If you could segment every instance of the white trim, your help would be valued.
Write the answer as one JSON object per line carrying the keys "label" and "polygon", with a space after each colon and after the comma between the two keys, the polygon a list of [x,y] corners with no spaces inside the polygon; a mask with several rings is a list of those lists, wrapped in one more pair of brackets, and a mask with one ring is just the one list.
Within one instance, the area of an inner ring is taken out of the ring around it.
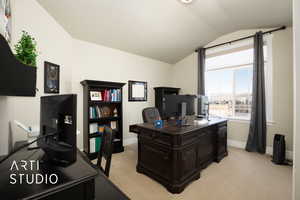
{"label": "white trim", "polygon": [[249,67],[253,68],[252,65],[253,67],[253,63],[247,63],[243,64],[229,66],[219,67],[210,69],[206,69],[205,73],[206,72],[214,71],[227,70],[231,70],[238,69],[249,68]]}
{"label": "white trim", "polygon": [[[246,142],[239,141],[235,140],[232,140],[228,139],[227,142],[228,146],[237,148],[241,149],[245,149],[246,145]],[[273,147],[271,146],[267,146],[266,149],[266,154],[271,155],[272,157],[273,153]],[[286,158],[290,160],[294,159],[293,158],[293,151],[286,151]]]}
{"label": "white trim", "polygon": [[224,51],[237,48],[251,45],[253,46],[253,40],[251,37],[250,39],[246,39],[242,41],[239,41],[234,43],[230,43],[230,44],[217,47],[206,50],[206,54],[209,55],[223,51]]}
{"label": "white trim", "polygon": [[124,146],[126,146],[137,143],[137,138],[136,137],[132,137],[132,138],[125,139],[124,142]]}

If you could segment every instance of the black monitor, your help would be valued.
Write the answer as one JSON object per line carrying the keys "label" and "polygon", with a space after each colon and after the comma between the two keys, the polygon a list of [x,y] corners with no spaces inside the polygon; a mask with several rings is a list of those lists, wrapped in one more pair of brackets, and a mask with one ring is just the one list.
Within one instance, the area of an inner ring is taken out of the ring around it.
{"label": "black monitor", "polygon": [[[195,96],[193,95],[165,95],[164,98],[164,112],[167,118],[168,117],[178,117],[185,114],[182,113],[182,109],[186,111],[186,115],[195,115]],[[184,109],[181,108],[184,107]]]}
{"label": "black monitor", "polygon": [[44,150],[45,154],[44,159],[52,162],[59,165],[68,165],[76,161],[76,155],[77,151],[76,144],[76,130],[77,107],[77,97],[74,93],[69,95],[63,95],[45,96],[41,97],[40,112],[40,126],[41,136],[48,134],[56,133],[56,134],[42,139],[38,141],[38,146]]}

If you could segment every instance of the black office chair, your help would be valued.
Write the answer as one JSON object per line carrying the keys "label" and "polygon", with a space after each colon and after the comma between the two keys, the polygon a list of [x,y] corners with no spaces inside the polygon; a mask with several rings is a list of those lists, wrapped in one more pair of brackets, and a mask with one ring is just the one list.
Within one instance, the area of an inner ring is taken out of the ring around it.
{"label": "black office chair", "polygon": [[161,119],[158,109],[154,107],[150,107],[143,109],[142,114],[144,123],[154,123],[155,120],[161,120]]}
{"label": "black office chair", "polygon": [[[110,168],[113,149],[113,139],[114,137],[112,129],[109,127],[105,127],[104,130],[104,134],[103,132],[101,147],[97,157],[97,166],[108,178],[109,176]],[[102,162],[102,158],[103,156],[106,161],[105,165],[105,169],[103,169],[101,164]]]}

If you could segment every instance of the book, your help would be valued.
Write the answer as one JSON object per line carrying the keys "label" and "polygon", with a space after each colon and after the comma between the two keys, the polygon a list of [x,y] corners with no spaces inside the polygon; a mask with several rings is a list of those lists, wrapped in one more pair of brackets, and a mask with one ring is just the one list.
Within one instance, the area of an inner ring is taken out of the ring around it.
{"label": "book", "polygon": [[100,133],[104,133],[104,127],[106,126],[102,125],[99,125],[98,128],[98,132]]}
{"label": "book", "polygon": [[98,124],[96,123],[91,123],[89,126],[89,133],[92,134],[99,132],[98,131]]}
{"label": "book", "polygon": [[90,144],[90,153],[95,153],[96,151],[95,146],[96,148],[96,138],[92,138],[89,140]]}
{"label": "book", "polygon": [[116,130],[117,128],[117,122],[115,121],[111,121],[110,125],[111,129]]}
{"label": "book", "polygon": [[119,89],[111,89],[109,90],[104,90],[100,92],[99,92],[98,96],[102,98],[101,99],[102,101],[111,102],[116,102],[121,101],[121,90]]}
{"label": "book", "polygon": [[95,151],[98,152],[100,151],[101,147],[102,138],[100,137],[96,137],[98,138],[94,138],[96,139],[95,142]]}
{"label": "book", "polygon": [[107,117],[107,112],[109,112],[109,110],[107,110],[107,107],[105,112],[103,108],[98,106],[93,106],[95,107],[91,107],[89,108],[90,112],[90,119],[97,119],[103,117]]}

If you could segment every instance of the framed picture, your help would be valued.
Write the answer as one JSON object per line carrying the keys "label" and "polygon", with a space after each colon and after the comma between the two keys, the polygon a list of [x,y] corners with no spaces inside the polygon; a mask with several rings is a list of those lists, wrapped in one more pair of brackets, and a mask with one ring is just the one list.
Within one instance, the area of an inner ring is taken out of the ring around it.
{"label": "framed picture", "polygon": [[102,99],[101,92],[97,91],[90,91],[90,97],[91,101],[102,101]]}
{"label": "framed picture", "polygon": [[6,40],[10,43],[11,42],[12,28],[11,9],[10,0],[0,0],[0,34],[4,36]]}
{"label": "framed picture", "polygon": [[60,72],[59,70],[60,66],[49,62],[44,62],[44,92],[47,93],[59,93],[59,89],[60,83],[59,85],[60,79]]}
{"label": "framed picture", "polygon": [[128,101],[147,101],[147,82],[138,81],[134,81],[130,80],[131,81],[128,81],[129,92],[128,97]]}

